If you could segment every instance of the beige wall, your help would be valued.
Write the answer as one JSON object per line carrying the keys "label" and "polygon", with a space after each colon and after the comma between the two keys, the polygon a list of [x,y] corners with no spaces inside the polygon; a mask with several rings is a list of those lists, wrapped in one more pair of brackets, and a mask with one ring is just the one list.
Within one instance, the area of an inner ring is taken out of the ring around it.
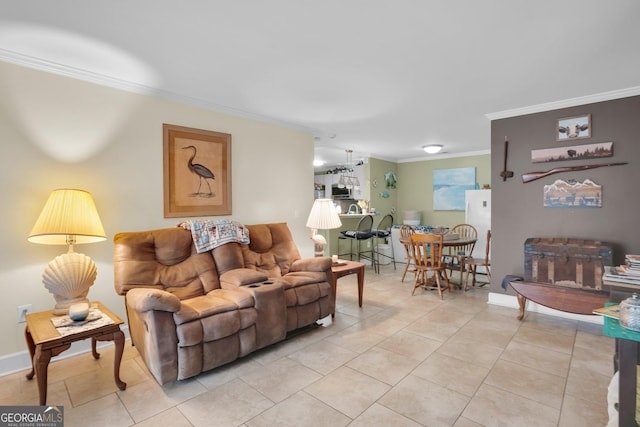
{"label": "beige wall", "polygon": [[465,211],[433,211],[433,171],[437,169],[443,169],[476,167],[476,180],[480,187],[491,183],[491,155],[482,155],[435,160],[398,163],[398,188],[397,223],[401,223],[404,210],[421,210],[421,223],[427,225],[442,225],[450,227],[460,223],[464,223],[465,217]]}
{"label": "beige wall", "polygon": [[31,244],[26,238],[50,192],[59,187],[75,187],[92,192],[108,237],[106,242],[77,246],[76,250],[92,257],[98,265],[98,277],[89,294],[90,298],[100,300],[124,318],[123,300],[113,290],[112,239],[116,232],[175,226],[180,219],[163,219],[163,179],[162,124],[167,123],[228,133],[232,134],[232,151],[233,219],[245,223],[288,222],[303,256],[313,256],[313,249],[305,224],[313,199],[313,136],[307,133],[252,120],[236,117],[157,98],[135,94],[0,62],[0,142],[2,149],[0,167],[2,256],[0,260],[0,334],[3,338],[0,350],[0,357],[25,350],[24,324],[17,324],[17,305],[31,304],[36,311],[52,308],[53,299],[41,283],[42,272],[49,261],[65,251],[66,247]]}

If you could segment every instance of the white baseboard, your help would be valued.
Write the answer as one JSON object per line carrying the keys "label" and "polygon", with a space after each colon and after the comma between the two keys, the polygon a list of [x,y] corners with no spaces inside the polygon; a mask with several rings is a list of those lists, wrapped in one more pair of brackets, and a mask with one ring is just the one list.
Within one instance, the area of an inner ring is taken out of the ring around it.
{"label": "white baseboard", "polygon": [[[31,362],[28,350],[27,350],[3,356],[0,356],[0,377],[31,368]],[[601,316],[595,316],[581,315],[563,312],[542,306],[531,301],[527,301],[526,306],[526,311],[540,313],[568,319],[576,320],[603,325],[603,320]],[[510,308],[519,309],[518,301],[516,296],[509,295],[500,293],[490,292],[488,296],[488,303],[491,304]],[[73,343],[70,349],[64,352],[59,356],[53,358],[53,361],[67,358],[91,351],[90,340],[86,340]],[[121,328],[125,335],[126,340],[130,340],[128,326],[124,324]],[[114,344],[111,342],[98,342],[98,348],[102,348]]]}
{"label": "white baseboard", "polygon": [[[24,350],[16,353],[0,356],[0,377],[31,368],[32,364],[28,350]],[[91,341],[87,339],[85,340],[72,343],[71,348],[58,356],[53,358],[52,361],[64,359],[91,351]],[[121,329],[125,335],[125,340],[129,340],[130,338],[127,325],[122,325]],[[103,348],[114,344],[112,342],[101,342],[103,341],[97,343],[97,348]]]}
{"label": "white baseboard", "polygon": [[[602,316],[594,315],[583,315],[564,312],[552,309],[538,304],[527,299],[525,311],[539,313],[574,320],[603,325],[603,320]],[[516,296],[499,293],[490,292],[488,298],[488,303],[490,304],[512,308],[519,309],[519,305]]]}

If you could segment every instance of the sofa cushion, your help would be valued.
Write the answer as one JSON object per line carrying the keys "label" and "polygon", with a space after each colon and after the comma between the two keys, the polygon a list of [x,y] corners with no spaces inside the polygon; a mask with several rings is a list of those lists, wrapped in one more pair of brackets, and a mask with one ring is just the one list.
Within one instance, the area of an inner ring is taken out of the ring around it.
{"label": "sofa cushion", "polygon": [[211,253],[215,261],[218,273],[221,275],[231,270],[242,268],[244,267],[244,263],[241,246],[245,246],[238,243],[228,243],[212,250]]}
{"label": "sofa cushion", "polygon": [[239,289],[224,289],[216,290],[209,293],[212,294],[219,298],[221,298],[233,302],[240,309],[249,308],[254,306],[254,298],[252,294],[244,289]]}
{"label": "sofa cushion", "polygon": [[173,315],[177,327],[176,331],[178,336],[179,345],[183,347],[190,346],[226,337],[255,324],[257,319],[257,312],[253,307],[254,301],[251,293],[240,290],[216,290],[204,296],[183,301],[181,310]]}
{"label": "sofa cushion", "polygon": [[283,275],[282,270],[274,254],[270,252],[264,253],[257,253],[249,250],[245,250],[244,261],[247,268],[251,269],[264,274],[270,277],[279,277]]}
{"label": "sofa cushion", "polygon": [[248,225],[246,226],[250,233],[250,243],[247,245],[242,245],[242,253],[244,260],[244,266],[259,271],[263,272],[271,277],[276,277],[287,274],[292,264],[301,258],[299,252],[292,235],[286,223],[268,224]]}
{"label": "sofa cushion", "polygon": [[237,310],[238,306],[234,302],[227,299],[216,296],[214,292],[212,292],[206,295],[182,301],[182,305],[180,310],[174,314],[174,318],[176,325],[178,325],[213,315],[219,313]]}
{"label": "sofa cushion", "polygon": [[253,297],[251,293],[236,289],[221,289],[210,292],[206,295],[182,301],[181,309],[173,315],[177,325],[223,312],[231,311],[239,309],[253,307],[254,303]]}
{"label": "sofa cushion", "polygon": [[196,254],[190,232],[180,228],[154,230],[141,232],[119,233],[114,238],[114,260],[115,280],[114,285],[117,292],[123,296],[129,289],[140,287],[159,289],[172,293],[182,300],[203,295],[207,292],[220,287],[216,266],[209,253]]}
{"label": "sofa cushion", "polygon": [[331,285],[326,282],[319,283],[314,283],[293,287],[285,291],[285,298],[287,307],[300,306],[309,304],[329,295],[331,290]]}
{"label": "sofa cushion", "polygon": [[221,274],[220,279],[222,285],[241,286],[262,282],[268,279],[268,277],[265,273],[259,272],[255,270],[247,268],[239,268],[237,269],[231,270]]}

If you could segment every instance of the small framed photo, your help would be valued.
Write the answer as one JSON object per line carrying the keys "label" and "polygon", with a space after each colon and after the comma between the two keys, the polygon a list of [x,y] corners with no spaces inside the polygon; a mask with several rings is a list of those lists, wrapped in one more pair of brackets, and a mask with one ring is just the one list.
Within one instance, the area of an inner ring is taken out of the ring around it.
{"label": "small framed photo", "polygon": [[586,114],[581,116],[577,116],[558,119],[556,125],[556,141],[562,141],[589,138],[591,137],[591,114]]}
{"label": "small framed photo", "polygon": [[164,172],[164,218],[199,216],[230,215],[232,211],[231,206],[231,134],[163,124]]}

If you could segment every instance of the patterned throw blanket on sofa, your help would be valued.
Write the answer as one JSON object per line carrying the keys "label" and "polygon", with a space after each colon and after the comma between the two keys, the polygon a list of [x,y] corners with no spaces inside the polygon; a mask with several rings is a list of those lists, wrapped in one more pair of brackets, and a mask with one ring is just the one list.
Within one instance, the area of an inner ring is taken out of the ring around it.
{"label": "patterned throw blanket on sofa", "polygon": [[202,253],[231,242],[238,242],[246,245],[250,242],[248,229],[238,222],[225,219],[220,220],[191,220],[182,222],[177,225],[191,231],[195,246],[198,253]]}

